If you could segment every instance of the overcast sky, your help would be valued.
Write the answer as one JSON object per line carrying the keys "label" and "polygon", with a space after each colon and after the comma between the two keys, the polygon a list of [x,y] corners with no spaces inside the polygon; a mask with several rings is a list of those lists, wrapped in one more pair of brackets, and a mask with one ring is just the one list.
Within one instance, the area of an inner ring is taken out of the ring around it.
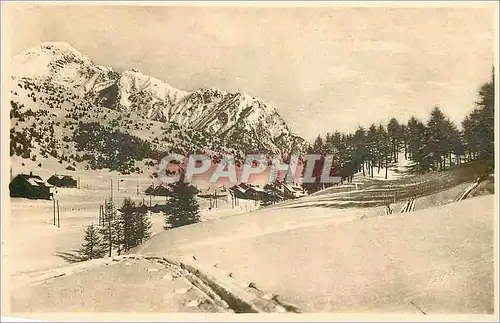
{"label": "overcast sky", "polygon": [[490,8],[477,9],[423,8],[413,9],[355,8],[323,7],[319,8],[171,7],[104,6],[98,5],[76,6],[32,5],[18,5],[12,14],[11,50],[14,55],[45,41],[65,41],[100,64],[112,66],[119,71],[138,67],[144,74],[159,78],[182,90],[193,90],[199,87],[215,87],[228,91],[243,91],[275,104],[281,115],[295,132],[308,140],[328,131],[354,131],[358,125],[368,126],[373,122],[385,122],[392,116],[405,121],[412,115],[425,119],[436,104],[458,124],[472,108],[480,85],[489,80],[494,58],[494,11]]}

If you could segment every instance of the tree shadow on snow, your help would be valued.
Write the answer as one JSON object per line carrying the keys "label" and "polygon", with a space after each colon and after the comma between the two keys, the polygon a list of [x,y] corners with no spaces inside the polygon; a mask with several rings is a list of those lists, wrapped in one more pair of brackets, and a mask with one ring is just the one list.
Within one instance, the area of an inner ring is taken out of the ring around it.
{"label": "tree shadow on snow", "polygon": [[70,263],[74,263],[81,262],[85,261],[85,259],[79,255],[78,251],[76,250],[71,251],[73,252],[59,252],[55,253],[55,255],[61,258]]}

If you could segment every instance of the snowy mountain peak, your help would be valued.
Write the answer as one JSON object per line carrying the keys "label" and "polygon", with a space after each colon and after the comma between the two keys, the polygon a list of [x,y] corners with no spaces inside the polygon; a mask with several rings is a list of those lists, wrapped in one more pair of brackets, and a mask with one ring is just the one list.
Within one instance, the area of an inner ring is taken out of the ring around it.
{"label": "snowy mountain peak", "polygon": [[29,49],[14,57],[11,61],[13,70],[24,77],[29,76],[25,73],[32,71],[30,74],[39,75],[41,68],[49,69],[67,63],[92,64],[91,59],[87,57],[68,44],[63,42],[46,42]]}
{"label": "snowy mountain peak", "polygon": [[79,51],[67,43],[63,42],[43,42],[45,43],[41,43],[38,47],[42,50],[47,52],[51,52],[54,54],[60,53],[61,54],[68,54],[72,55],[76,57],[79,57],[84,60],[90,59],[84,55]]}
{"label": "snowy mountain peak", "polygon": [[144,74],[136,67],[117,74],[111,67],[97,65],[89,58],[65,42],[45,42],[18,55],[11,60],[14,78],[29,79],[40,86],[51,84],[66,88],[72,93],[94,105],[116,110],[154,121],[173,122],[185,127],[204,132],[227,141],[240,142],[243,148],[253,150],[263,149],[276,152],[291,149],[304,141],[291,133],[283,120],[273,106],[244,92],[230,93],[213,87],[201,88],[192,92],[182,91],[159,79]]}
{"label": "snowy mountain peak", "polygon": [[116,78],[117,74],[111,67],[107,67],[95,65],[92,60],[70,45],[64,42],[46,42],[29,49],[11,59],[12,76],[20,78],[28,78],[36,80],[40,82],[49,81],[70,88],[74,92],[82,96],[95,89],[106,87],[112,80]]}
{"label": "snowy mountain peak", "polygon": [[34,55],[43,53],[50,54],[54,56],[63,55],[68,55],[78,57],[85,60],[90,58],[85,56],[80,52],[76,49],[67,43],[63,42],[44,42],[27,50],[19,55]]}

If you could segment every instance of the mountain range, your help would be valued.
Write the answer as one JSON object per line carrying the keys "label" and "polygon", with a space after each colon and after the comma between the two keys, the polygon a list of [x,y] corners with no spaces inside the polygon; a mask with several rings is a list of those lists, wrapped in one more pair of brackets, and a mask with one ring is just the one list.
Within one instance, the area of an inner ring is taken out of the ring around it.
{"label": "mountain range", "polygon": [[[96,153],[87,145],[72,141],[81,124],[97,123],[114,133],[118,132],[136,137],[152,145],[155,150],[164,152],[173,151],[188,153],[194,150],[215,155],[226,153],[241,155],[248,153],[287,153],[303,150],[305,140],[292,133],[273,105],[245,93],[230,93],[216,88],[201,88],[191,92],[182,91],[159,79],[145,75],[135,68],[119,73],[111,67],[99,65],[67,43],[59,42],[47,42],[22,52],[11,59],[10,69],[13,83],[11,90],[11,139],[20,137],[19,133],[27,133],[37,138],[31,149],[49,151],[58,156],[68,154],[72,148],[90,153]],[[41,118],[42,122],[45,115],[47,126],[37,131],[28,129],[34,125],[29,118]],[[11,155],[15,154],[19,140],[14,139]],[[69,138],[66,144],[60,142],[62,138]],[[28,155],[18,148],[19,155]]]}

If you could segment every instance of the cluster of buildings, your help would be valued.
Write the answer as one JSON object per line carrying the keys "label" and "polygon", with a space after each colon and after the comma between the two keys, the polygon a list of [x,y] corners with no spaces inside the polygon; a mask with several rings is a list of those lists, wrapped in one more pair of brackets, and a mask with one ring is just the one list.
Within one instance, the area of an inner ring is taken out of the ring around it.
{"label": "cluster of buildings", "polygon": [[242,199],[261,200],[278,200],[293,199],[302,197],[307,195],[307,192],[300,186],[292,184],[282,183],[276,182],[278,183],[273,183],[267,184],[263,187],[254,184],[246,183],[241,183],[232,187],[229,189],[231,193],[234,197]]}
{"label": "cluster of buildings", "polygon": [[[268,200],[275,201],[298,198],[307,195],[307,192],[300,186],[292,184],[282,183],[277,183],[267,184],[263,187],[249,183],[241,183],[228,188],[224,187],[212,188],[205,190],[200,190],[193,188],[195,194],[201,198],[230,198],[256,200]],[[78,188],[78,181],[71,176],[54,174],[45,181],[41,177],[30,172],[29,174],[20,173],[11,180],[9,187],[11,197],[19,197],[33,199],[52,199],[55,187]],[[166,184],[156,185],[153,184],[145,190],[145,194],[151,196],[162,196],[169,197],[171,194],[171,188]]]}
{"label": "cluster of buildings", "polygon": [[54,174],[46,181],[41,178],[41,177],[30,172],[29,174],[19,174],[12,179],[9,185],[10,197],[17,197],[33,199],[51,199],[53,195],[55,187],[62,187],[77,188],[79,182],[71,176],[67,175],[60,175]]}
{"label": "cluster of buildings", "polygon": [[[280,200],[300,198],[309,194],[300,186],[292,184],[282,183],[277,183],[267,184],[261,188],[259,185],[248,183],[241,183],[228,188],[224,187],[210,188],[203,190],[198,190],[194,193],[201,198],[223,198],[230,197],[239,199],[260,200]],[[145,190],[145,195],[170,197],[171,188],[167,185],[162,184],[156,186],[153,184]]]}
{"label": "cluster of buildings", "polygon": [[[171,194],[172,188],[168,185],[164,184],[156,185],[152,184],[144,191],[146,196],[163,196],[167,197],[171,196]],[[191,186],[191,190],[192,188],[194,194],[198,194],[200,191],[194,187]]]}

